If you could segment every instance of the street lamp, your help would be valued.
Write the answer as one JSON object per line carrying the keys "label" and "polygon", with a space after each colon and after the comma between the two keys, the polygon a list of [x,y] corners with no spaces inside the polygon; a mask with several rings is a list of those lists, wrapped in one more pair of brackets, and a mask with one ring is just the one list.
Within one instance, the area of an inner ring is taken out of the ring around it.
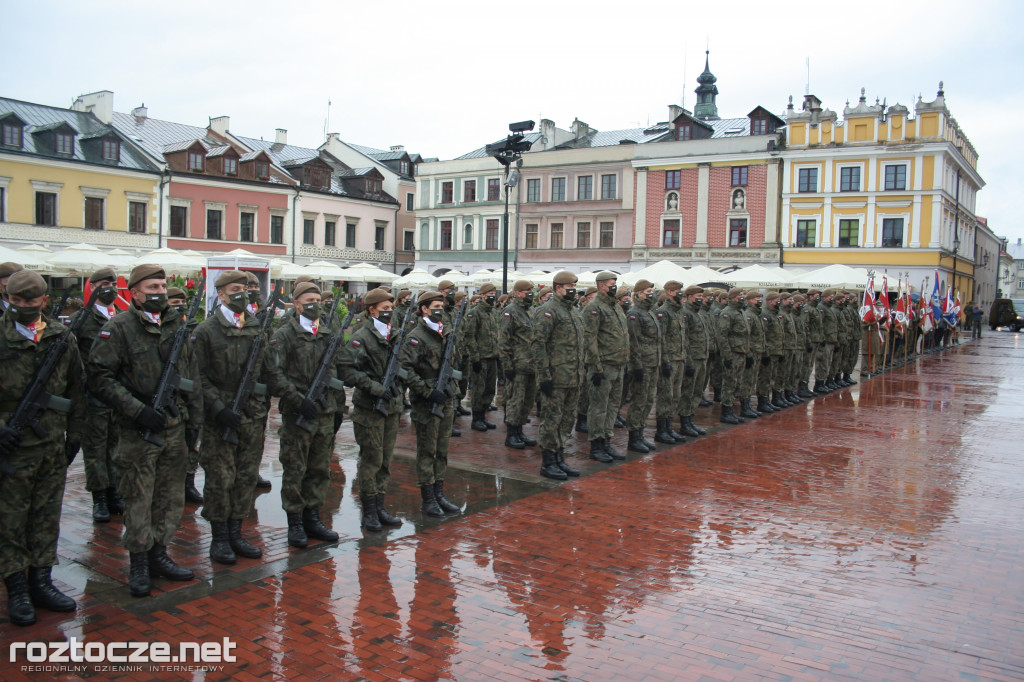
{"label": "street lamp", "polygon": [[[505,201],[503,221],[503,264],[502,293],[508,293],[509,199],[509,191],[519,183],[520,175],[518,168],[522,166],[521,155],[530,149],[533,142],[525,140],[525,133],[533,130],[536,122],[529,120],[509,124],[510,133],[504,141],[486,145],[485,150],[487,154],[493,157],[505,167]],[[517,169],[511,169],[514,162]]]}

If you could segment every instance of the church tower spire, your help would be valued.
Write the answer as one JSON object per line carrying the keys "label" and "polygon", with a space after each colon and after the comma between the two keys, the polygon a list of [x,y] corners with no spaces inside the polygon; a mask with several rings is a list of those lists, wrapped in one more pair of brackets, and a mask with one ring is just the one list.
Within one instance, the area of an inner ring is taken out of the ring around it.
{"label": "church tower spire", "polygon": [[705,69],[698,77],[698,86],[695,90],[697,97],[697,102],[694,108],[694,116],[701,120],[719,120],[719,116],[716,101],[718,90],[715,84],[717,79],[711,72],[709,66],[709,50],[706,50],[706,58]]}

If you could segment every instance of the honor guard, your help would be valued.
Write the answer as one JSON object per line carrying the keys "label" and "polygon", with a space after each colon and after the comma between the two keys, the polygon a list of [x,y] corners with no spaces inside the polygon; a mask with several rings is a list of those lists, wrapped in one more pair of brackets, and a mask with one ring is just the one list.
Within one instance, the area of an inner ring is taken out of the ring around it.
{"label": "honor guard", "polygon": [[505,398],[506,446],[518,449],[537,445],[537,441],[526,436],[522,430],[535,399],[537,387],[536,370],[540,362],[538,348],[533,342],[533,320],[530,314],[534,296],[532,282],[520,280],[514,283],[510,304],[502,311],[499,323],[499,354],[505,380]]}
{"label": "honor guard", "polygon": [[498,346],[498,313],[496,309],[496,290],[494,284],[486,283],[479,290],[482,300],[481,304],[466,312],[464,339],[465,351],[469,358],[471,372],[470,385],[472,420],[471,429],[479,431],[485,431],[496,428],[495,424],[486,420],[485,416],[495,395],[496,389]]}
{"label": "honor guard", "polygon": [[626,458],[611,446],[610,440],[621,397],[623,375],[629,359],[629,339],[626,316],[617,299],[617,273],[602,270],[596,277],[598,292],[594,300],[586,306],[583,312],[583,319],[586,332],[586,359],[590,398],[588,417],[589,437],[591,445],[591,457],[599,461],[606,461],[601,454],[614,459]]}
{"label": "honor guard", "polygon": [[[632,378],[632,394],[626,422],[629,435],[627,449],[634,452],[647,453],[655,451],[656,444],[644,439],[644,425],[654,403],[654,396],[660,374],[666,369],[670,379],[672,371],[671,364],[662,368],[662,329],[655,311],[656,296],[652,282],[642,279],[635,283],[632,305],[627,314],[629,338],[629,372]],[[676,340],[681,343],[681,332],[675,319]]]}

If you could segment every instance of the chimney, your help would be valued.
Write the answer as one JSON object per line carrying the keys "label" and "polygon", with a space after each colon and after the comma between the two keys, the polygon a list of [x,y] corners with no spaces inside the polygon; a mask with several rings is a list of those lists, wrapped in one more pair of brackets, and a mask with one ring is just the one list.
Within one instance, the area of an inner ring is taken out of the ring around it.
{"label": "chimney", "polygon": [[287,129],[277,128],[275,131],[275,144],[287,145]]}
{"label": "chimney", "polygon": [[540,119],[540,131],[541,137],[536,148],[537,151],[547,150],[552,148],[557,144],[556,139],[556,127],[554,121],[544,118]]}
{"label": "chimney", "polygon": [[148,116],[148,110],[143,103],[141,106],[137,107],[132,110],[132,115],[135,117],[136,121],[140,123],[146,120]]}
{"label": "chimney", "polygon": [[327,139],[326,144],[330,144],[332,142],[340,142],[340,134],[336,132],[332,132],[327,134]]}
{"label": "chimney", "polygon": [[668,120],[670,123],[676,120],[684,111],[683,107],[673,104],[668,105],[669,111],[669,116]]}
{"label": "chimney", "polygon": [[590,130],[589,125],[575,118],[571,126],[571,130],[575,139],[578,140],[589,134]]}
{"label": "chimney", "polygon": [[391,152],[404,152],[405,150],[404,145],[393,145],[389,148]]}
{"label": "chimney", "polygon": [[79,96],[72,105],[73,110],[81,112],[91,112],[101,122],[105,124],[112,124],[113,116],[113,92],[104,90]]}
{"label": "chimney", "polygon": [[218,117],[211,117],[209,120],[209,129],[217,134],[224,135],[228,132],[230,123],[230,116],[220,116]]}

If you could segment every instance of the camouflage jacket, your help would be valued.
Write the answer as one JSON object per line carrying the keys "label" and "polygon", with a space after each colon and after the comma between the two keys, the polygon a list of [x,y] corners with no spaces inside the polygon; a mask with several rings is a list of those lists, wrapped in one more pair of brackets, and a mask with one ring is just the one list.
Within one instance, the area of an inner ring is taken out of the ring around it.
{"label": "camouflage jacket", "polygon": [[585,349],[585,331],[581,316],[574,311],[574,303],[556,294],[538,308],[534,321],[533,343],[539,355],[538,361],[537,378],[538,382],[553,381],[555,388],[571,388],[578,387],[584,379]]}
{"label": "camouflage jacket", "polygon": [[[264,374],[271,394],[280,397],[280,409],[282,413],[296,413],[310,386],[333,335],[329,329],[318,328],[316,336],[305,330],[296,316],[287,317],[274,334],[268,346],[264,361]],[[326,393],[327,407],[320,406],[322,411],[335,412],[338,408],[336,391],[329,389]],[[327,372],[330,377],[339,378],[337,373],[338,357]]]}
{"label": "camouflage jacket", "polygon": [[585,306],[582,316],[585,330],[585,342],[587,371],[591,373],[602,373],[604,365],[621,366],[626,365],[630,358],[629,335],[626,316],[618,302],[606,293],[599,292],[592,301]]}
{"label": "camouflage jacket", "polygon": [[749,331],[738,302],[731,303],[727,306],[723,307],[717,318],[716,328],[719,351],[723,354],[723,358],[728,354],[737,354],[746,356],[750,354]]}
{"label": "camouflage jacket", "polygon": [[836,315],[837,331],[837,343],[844,344],[848,342],[850,337],[848,325],[847,304],[839,304],[833,303],[833,309]]}
{"label": "camouflage jacket", "polygon": [[[698,313],[708,337],[708,357],[718,352],[718,346],[716,324],[716,317],[711,313],[709,305],[703,304],[699,306]],[[690,354],[691,359],[700,359],[698,356]]]}
{"label": "camouflage jacket", "polygon": [[681,317],[685,330],[686,348],[686,360],[691,364],[707,360],[711,351],[713,335],[709,333],[708,326],[710,318],[706,315],[701,304],[693,303],[688,303],[681,306]]}
{"label": "camouflage jacket", "polygon": [[[388,340],[379,331],[371,321],[353,333],[347,343],[342,346],[340,353],[340,366],[345,384],[354,388],[352,401],[355,406],[371,410],[384,389],[382,383],[391,353],[399,337],[394,326]],[[401,412],[403,400],[400,394],[385,402],[390,414],[396,415]],[[396,383],[400,388],[404,385],[396,376]]]}
{"label": "camouflage jacket", "polygon": [[629,337],[629,347],[630,351],[629,364],[630,369],[654,368],[660,364],[661,358],[662,332],[656,314],[653,309],[653,302],[644,300],[635,301],[627,314]]}
{"label": "camouflage jacket", "polygon": [[792,304],[780,306],[780,317],[783,327],[783,349],[788,352],[796,351],[803,352],[805,343],[801,338],[798,328],[803,325],[799,317],[795,312]]}
{"label": "camouflage jacket", "polygon": [[83,360],[87,358],[95,341],[98,336],[101,329],[109,319],[95,308],[87,310],[83,307],[74,313],[70,319],[69,324],[74,324],[78,317],[85,315],[89,315],[83,323],[76,335],[80,352]]}
{"label": "camouflage jacket", "polygon": [[538,350],[533,342],[534,326],[530,313],[531,305],[524,299],[517,299],[503,310],[499,319],[499,355],[504,369],[510,369],[527,374],[535,374],[539,365]]}
{"label": "camouflage jacket", "polygon": [[820,301],[817,307],[821,314],[822,341],[833,344],[838,342],[838,317],[833,304]]}
{"label": "camouflage jacket", "polygon": [[809,302],[801,309],[801,315],[809,342],[816,345],[824,341],[822,327],[822,313],[817,306]]}
{"label": "camouflage jacket", "polygon": [[460,329],[464,329],[464,334],[460,332],[461,340],[464,344],[464,351],[471,360],[478,360],[498,357],[498,327],[499,313],[494,306],[482,302],[477,305],[466,310]]}
{"label": "camouflage jacket", "polygon": [[782,355],[786,348],[785,343],[782,314],[779,308],[773,308],[766,301],[762,307],[760,313],[762,325],[764,331],[765,351],[766,355]]}
{"label": "camouflage jacket", "polygon": [[686,360],[687,350],[689,344],[687,322],[683,314],[682,305],[675,300],[668,299],[654,312],[661,327],[662,337],[662,361],[680,363]]}
{"label": "camouflage jacket", "polygon": [[[262,333],[257,319],[249,314],[245,314],[243,325],[240,329],[227,320],[218,306],[208,318],[197,326],[192,336],[192,342],[200,377],[202,382],[203,399],[207,422],[212,423],[220,412],[231,405],[237,392],[254,340]],[[244,422],[250,416],[262,415],[261,401],[255,390],[250,399],[250,404],[242,406],[241,412]],[[263,366],[267,345],[265,345],[257,361],[255,382],[262,382]],[[264,394],[266,390],[265,384],[261,384]]]}
{"label": "camouflage jacket", "polygon": [[[447,336],[443,336],[428,327],[422,317],[418,324],[409,332],[409,336],[402,348],[399,357],[399,362],[408,374],[405,382],[409,389],[412,406],[411,416],[414,422],[425,423],[431,419],[431,405],[429,398],[436,386],[443,360]],[[451,403],[451,396],[458,395],[458,382],[453,378],[445,388],[449,397],[445,404]]]}
{"label": "camouflage jacket", "polygon": [[760,308],[747,305],[744,309],[742,314],[749,331],[749,344],[750,354],[757,358],[759,358],[766,353],[766,346],[764,324],[763,319],[765,316]]}

